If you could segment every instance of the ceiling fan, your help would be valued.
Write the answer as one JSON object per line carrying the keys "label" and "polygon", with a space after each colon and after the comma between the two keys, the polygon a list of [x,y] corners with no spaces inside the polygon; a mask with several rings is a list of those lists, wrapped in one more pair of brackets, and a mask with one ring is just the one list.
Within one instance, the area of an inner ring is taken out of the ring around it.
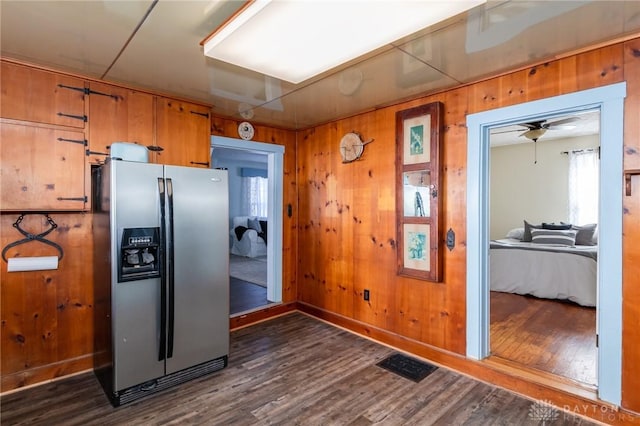
{"label": "ceiling fan", "polygon": [[547,120],[539,120],[523,123],[516,124],[515,126],[520,126],[527,129],[513,129],[492,133],[496,134],[514,132],[521,132],[519,137],[525,136],[524,137],[534,142],[534,164],[537,164],[537,140],[545,134],[548,130],[563,129],[572,129],[576,127],[575,124],[570,124],[580,120],[580,117],[569,117],[553,121]]}
{"label": "ceiling fan", "polygon": [[579,120],[579,117],[569,117],[555,121],[543,120],[526,123],[521,123],[517,125],[529,128],[518,136],[523,136],[535,142],[546,133],[547,130],[562,129],[571,129],[577,127],[571,123]]}

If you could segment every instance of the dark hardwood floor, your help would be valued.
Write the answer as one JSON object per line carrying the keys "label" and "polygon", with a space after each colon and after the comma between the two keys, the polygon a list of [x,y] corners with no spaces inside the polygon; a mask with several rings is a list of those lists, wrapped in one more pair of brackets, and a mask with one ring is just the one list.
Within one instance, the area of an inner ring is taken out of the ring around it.
{"label": "dark hardwood floor", "polygon": [[183,425],[187,424],[210,425],[447,425],[593,424],[584,419],[550,409],[517,395],[445,369],[441,367],[418,384],[379,367],[375,364],[392,353],[392,349],[299,313],[294,313],[234,331],[231,335],[229,366],[225,369],[118,408],[111,407],[93,374],[87,373],[2,396],[0,400],[2,425]]}
{"label": "dark hardwood floor", "polygon": [[596,366],[597,355],[596,338],[596,308],[583,307],[573,303],[551,300],[500,292],[491,292],[490,315],[491,319],[490,336],[491,354],[524,366],[561,376],[585,384],[593,386],[597,385]]}
{"label": "dark hardwood floor", "polygon": [[230,277],[230,314],[232,315],[269,304],[267,297],[267,289],[259,285],[239,279],[234,277]]}

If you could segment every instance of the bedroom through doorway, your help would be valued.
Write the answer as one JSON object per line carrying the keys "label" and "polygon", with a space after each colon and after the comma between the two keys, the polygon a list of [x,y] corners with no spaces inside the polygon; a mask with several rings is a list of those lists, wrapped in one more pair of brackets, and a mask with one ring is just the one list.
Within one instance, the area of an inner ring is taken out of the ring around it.
{"label": "bedroom through doorway", "polygon": [[278,145],[212,136],[211,159],[213,167],[227,169],[229,176],[229,272],[230,294],[229,308],[231,317],[242,315],[275,304],[282,303],[282,188],[284,147]]}
{"label": "bedroom through doorway", "polygon": [[600,112],[596,109],[563,114],[490,129],[489,178],[489,313],[489,349],[492,360],[517,368],[535,370],[537,374],[549,375],[597,390],[597,308],[598,266],[597,262],[600,136]]}

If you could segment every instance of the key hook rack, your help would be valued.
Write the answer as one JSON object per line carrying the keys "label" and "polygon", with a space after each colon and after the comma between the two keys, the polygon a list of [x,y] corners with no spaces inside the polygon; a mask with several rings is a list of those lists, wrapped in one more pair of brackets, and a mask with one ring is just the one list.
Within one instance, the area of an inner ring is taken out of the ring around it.
{"label": "key hook rack", "polygon": [[59,253],[59,260],[62,260],[64,253],[62,247],[56,243],[43,238],[51,232],[58,227],[58,226],[50,216],[45,213],[40,213],[45,216],[50,227],[40,234],[32,234],[21,228],[20,224],[23,220],[25,215],[30,213],[22,213],[13,225],[25,238],[11,243],[4,247],[2,251],[2,259],[8,263],[6,256],[6,252],[10,249],[19,245],[33,241],[38,241],[53,247],[57,249]]}

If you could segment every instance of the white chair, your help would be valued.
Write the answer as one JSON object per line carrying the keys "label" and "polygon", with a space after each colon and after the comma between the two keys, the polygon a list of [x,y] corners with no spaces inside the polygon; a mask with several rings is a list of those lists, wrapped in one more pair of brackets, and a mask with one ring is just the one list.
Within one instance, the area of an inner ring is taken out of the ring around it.
{"label": "white chair", "polygon": [[[238,240],[235,228],[241,226],[247,228],[249,219],[255,219],[257,218],[246,216],[237,216],[233,218],[233,226],[230,231],[230,235],[232,239],[231,253],[240,256],[250,257],[267,256],[267,247],[265,242],[262,237],[258,236],[258,231],[254,229],[247,229],[242,236],[240,240]],[[256,219],[266,221],[266,218],[258,218]]]}

